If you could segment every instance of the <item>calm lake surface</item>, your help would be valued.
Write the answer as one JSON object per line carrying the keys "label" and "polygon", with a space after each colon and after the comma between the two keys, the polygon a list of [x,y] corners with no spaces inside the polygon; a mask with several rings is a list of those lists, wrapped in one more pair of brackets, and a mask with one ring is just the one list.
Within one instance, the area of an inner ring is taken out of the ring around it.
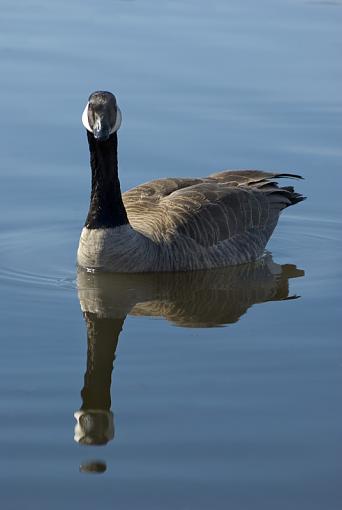
{"label": "calm lake surface", "polygon": [[[342,250],[341,225],[342,1],[291,0],[138,1],[2,0],[0,22],[1,83],[0,224],[1,351],[0,364],[0,508],[50,509],[247,510],[336,510],[342,508],[341,388],[342,376],[341,319]],[[294,184],[309,199],[284,213],[268,247],[270,253],[255,265],[182,275],[77,275],[75,258],[79,235],[87,212],[90,181],[86,135],[80,117],[90,92],[101,88],[115,92],[124,117],[119,134],[120,177],[123,190],[156,177],[199,176],[228,168],[252,168],[300,173],[306,179]]]}

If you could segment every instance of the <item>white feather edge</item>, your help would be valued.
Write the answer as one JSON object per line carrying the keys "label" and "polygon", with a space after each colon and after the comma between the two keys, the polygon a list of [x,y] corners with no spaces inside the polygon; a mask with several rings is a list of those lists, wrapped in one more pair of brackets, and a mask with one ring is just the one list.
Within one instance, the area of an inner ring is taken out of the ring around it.
{"label": "white feather edge", "polygon": [[[86,105],[82,115],[82,123],[86,129],[90,132],[93,132],[89,125],[88,116],[88,111],[89,101]],[[115,125],[114,126],[110,133],[111,134],[115,133],[120,128],[122,120],[122,116],[121,111],[119,107],[117,107],[117,112]]]}

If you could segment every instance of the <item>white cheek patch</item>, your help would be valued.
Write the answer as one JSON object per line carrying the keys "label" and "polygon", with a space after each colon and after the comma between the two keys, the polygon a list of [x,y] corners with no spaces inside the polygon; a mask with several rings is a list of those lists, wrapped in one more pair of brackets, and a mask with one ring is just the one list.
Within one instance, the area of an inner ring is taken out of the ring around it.
{"label": "white cheek patch", "polygon": [[90,132],[92,132],[92,130],[89,125],[88,116],[88,110],[89,102],[87,103],[82,115],[82,123],[86,129]]}
{"label": "white cheek patch", "polygon": [[[89,102],[88,102],[83,112],[82,117],[82,123],[86,129],[90,132],[93,132],[89,124],[88,115],[88,110]],[[118,106],[117,111],[116,120],[115,124],[111,130],[110,133],[111,134],[115,133],[120,128],[122,120],[122,116],[121,111]]]}

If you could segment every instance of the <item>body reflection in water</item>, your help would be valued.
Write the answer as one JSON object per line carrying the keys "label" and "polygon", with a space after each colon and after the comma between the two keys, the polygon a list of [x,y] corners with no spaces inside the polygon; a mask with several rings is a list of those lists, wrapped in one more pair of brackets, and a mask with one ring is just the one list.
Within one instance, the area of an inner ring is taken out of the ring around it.
{"label": "body reflection in water", "polygon": [[[75,441],[88,445],[104,445],[114,438],[114,421],[111,409],[111,379],[114,359],[120,333],[127,315],[163,317],[174,324],[183,327],[213,327],[237,322],[253,304],[297,298],[289,293],[289,279],[303,276],[305,272],[290,264],[280,265],[273,262],[272,257],[268,254],[257,262],[243,265],[213,270],[179,273],[126,274],[92,273],[79,271],[77,281],[79,298],[87,329],[87,368],[81,393],[82,407],[76,412]],[[80,470],[90,472],[102,472],[107,468],[102,461],[93,461],[82,465]]]}

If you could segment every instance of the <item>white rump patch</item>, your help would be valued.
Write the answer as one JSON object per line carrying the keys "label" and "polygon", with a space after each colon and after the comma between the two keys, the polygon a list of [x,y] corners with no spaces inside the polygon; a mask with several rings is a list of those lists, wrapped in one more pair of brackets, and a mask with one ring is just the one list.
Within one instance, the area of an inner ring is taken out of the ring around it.
{"label": "white rump patch", "polygon": [[[82,117],[82,123],[86,129],[90,132],[93,132],[89,124],[88,115],[88,110],[89,102],[88,102],[83,112]],[[122,120],[122,116],[121,111],[117,106],[117,110],[116,121],[114,127],[111,129],[110,134],[112,134],[116,132],[120,128]]]}

